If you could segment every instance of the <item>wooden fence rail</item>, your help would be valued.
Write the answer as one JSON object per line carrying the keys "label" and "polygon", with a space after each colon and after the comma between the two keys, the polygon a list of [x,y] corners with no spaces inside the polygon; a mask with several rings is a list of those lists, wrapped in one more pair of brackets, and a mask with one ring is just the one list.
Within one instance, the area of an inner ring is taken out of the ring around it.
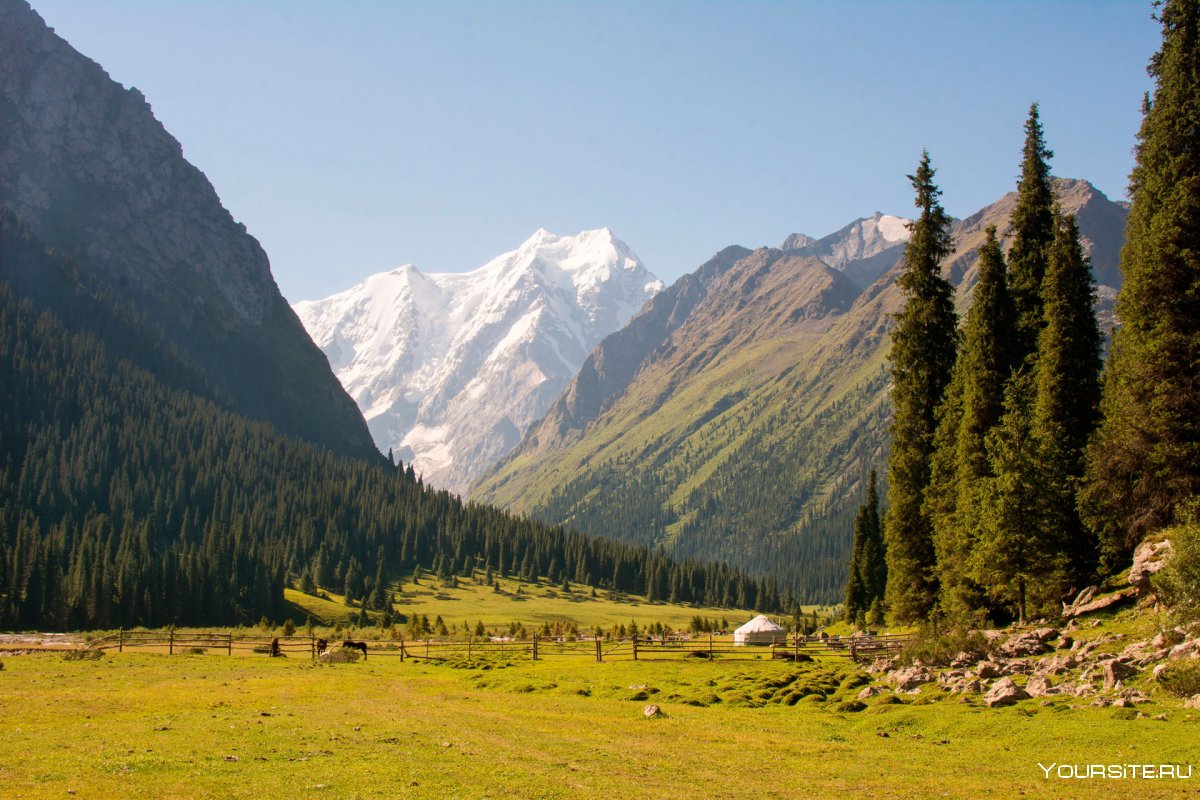
{"label": "wooden fence rail", "polygon": [[[845,637],[783,637],[768,645],[737,645],[730,636],[676,637],[667,639],[629,638],[617,640],[589,639],[574,640],[533,638],[529,640],[491,639],[443,640],[366,640],[364,657],[392,657],[427,661],[536,660],[548,658],[588,658],[598,662],[620,660],[673,661],[686,660],[806,660],[820,658],[847,658],[861,662],[896,654],[912,640],[908,635],[882,635]],[[171,655],[223,653],[227,655],[270,654],[318,658],[318,639],[314,636],[249,637],[235,638],[232,634],[171,631],[121,631],[90,641],[89,649],[155,651]],[[337,641],[329,640],[331,647],[341,644]]]}

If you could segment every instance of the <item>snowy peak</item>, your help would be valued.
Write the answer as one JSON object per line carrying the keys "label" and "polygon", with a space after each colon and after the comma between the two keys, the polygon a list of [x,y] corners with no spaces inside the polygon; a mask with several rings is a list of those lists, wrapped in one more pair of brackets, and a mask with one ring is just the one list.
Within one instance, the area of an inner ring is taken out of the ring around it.
{"label": "snowy peak", "polygon": [[903,247],[910,237],[909,220],[876,212],[873,216],[858,219],[841,229],[818,240],[802,234],[792,234],[781,244],[781,249],[799,255],[812,255],[820,258],[833,268],[842,272],[863,289],[887,270],[902,255]]}
{"label": "snowy peak", "polygon": [[517,444],[527,428],[544,414],[599,340],[623,326],[663,284],[643,267],[636,255],[607,228],[563,237],[541,228],[516,249],[499,255],[472,272],[424,274],[411,264],[371,276],[353,288],[318,301],[296,303],[295,311],[351,396],[358,402],[381,451],[391,450],[437,486],[464,493],[471,481]]}

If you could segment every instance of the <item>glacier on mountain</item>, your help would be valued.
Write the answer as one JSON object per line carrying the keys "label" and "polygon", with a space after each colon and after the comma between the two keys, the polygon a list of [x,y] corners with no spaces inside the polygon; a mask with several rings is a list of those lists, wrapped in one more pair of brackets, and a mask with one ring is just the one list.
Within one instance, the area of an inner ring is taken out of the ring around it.
{"label": "glacier on mountain", "polygon": [[410,264],[369,277],[357,286],[324,299],[295,303],[294,310],[350,395],[356,400],[381,451],[391,450],[433,485],[463,494],[474,479],[518,444],[526,429],[545,413],[602,338],[622,327],[663,285],[608,228],[561,237],[542,229],[517,248],[470,272],[425,274]]}

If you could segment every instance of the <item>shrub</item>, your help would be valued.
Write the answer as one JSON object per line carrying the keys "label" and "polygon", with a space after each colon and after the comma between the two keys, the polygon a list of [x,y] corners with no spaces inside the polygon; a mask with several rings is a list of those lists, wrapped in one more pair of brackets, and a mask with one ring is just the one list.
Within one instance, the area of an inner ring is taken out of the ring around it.
{"label": "shrub", "polygon": [[63,659],[67,661],[92,661],[101,659],[104,655],[104,650],[79,649],[65,650],[63,654]]}
{"label": "shrub", "polygon": [[296,627],[294,621],[289,618],[285,622],[282,629],[283,635],[289,637],[294,635],[296,631]]}
{"label": "shrub", "polygon": [[930,666],[947,666],[960,653],[965,652],[974,659],[983,659],[991,653],[993,647],[980,632],[956,629],[935,636],[932,627],[925,626],[920,629],[911,643],[899,654],[898,659],[902,664],[911,664],[918,661]]}
{"label": "shrub", "polygon": [[1171,662],[1162,670],[1157,679],[1160,685],[1169,692],[1178,697],[1190,697],[1200,693],[1200,660],[1192,659]]}
{"label": "shrub", "polygon": [[1191,519],[1187,524],[1178,526],[1167,532],[1167,538],[1171,539],[1173,554],[1162,569],[1151,578],[1152,584],[1159,598],[1176,617],[1185,624],[1200,621],[1200,524]]}

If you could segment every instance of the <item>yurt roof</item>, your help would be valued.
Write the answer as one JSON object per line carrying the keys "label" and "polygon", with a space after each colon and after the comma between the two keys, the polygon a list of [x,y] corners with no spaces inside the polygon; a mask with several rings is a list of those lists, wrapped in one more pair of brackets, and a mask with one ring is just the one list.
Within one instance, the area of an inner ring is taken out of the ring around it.
{"label": "yurt roof", "polygon": [[735,633],[743,634],[761,632],[780,632],[784,629],[772,621],[765,615],[758,615],[735,630]]}

